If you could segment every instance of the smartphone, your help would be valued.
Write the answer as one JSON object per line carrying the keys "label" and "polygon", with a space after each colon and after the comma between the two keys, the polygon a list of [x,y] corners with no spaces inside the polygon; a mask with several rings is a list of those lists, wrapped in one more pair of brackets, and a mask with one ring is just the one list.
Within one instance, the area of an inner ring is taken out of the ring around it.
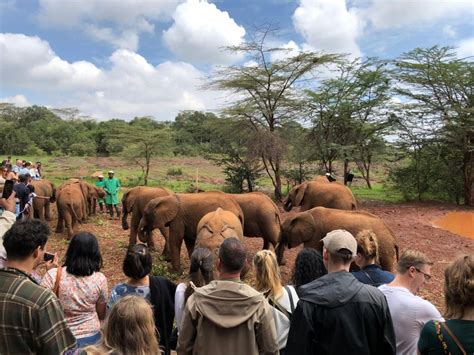
{"label": "smartphone", "polygon": [[6,180],[4,184],[4,186],[2,194],[2,198],[7,199],[9,198],[13,191],[14,183],[14,181],[12,180]]}
{"label": "smartphone", "polygon": [[44,254],[44,260],[45,262],[52,261],[54,259],[55,255],[55,254],[50,253],[46,252]]}

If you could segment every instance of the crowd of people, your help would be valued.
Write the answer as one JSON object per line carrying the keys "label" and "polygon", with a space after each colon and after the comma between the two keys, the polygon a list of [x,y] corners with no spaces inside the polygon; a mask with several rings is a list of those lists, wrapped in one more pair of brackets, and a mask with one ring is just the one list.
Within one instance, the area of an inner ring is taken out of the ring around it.
{"label": "crowd of people", "polygon": [[[63,262],[59,263],[57,255],[51,260],[44,262],[50,230],[46,224],[38,220],[16,220],[0,215],[0,232],[6,263],[0,271],[0,352],[7,354],[107,354],[168,354],[176,350],[178,354],[417,354],[472,354],[474,350],[474,261],[473,255],[462,255],[447,266],[445,273],[445,291],[446,310],[443,318],[434,305],[418,296],[418,292],[431,277],[432,261],[422,252],[407,250],[399,257],[396,275],[381,270],[377,264],[378,250],[376,237],[371,231],[363,231],[355,236],[344,230],[331,231],[322,241],[322,253],[314,249],[302,249],[296,258],[291,285],[283,285],[275,253],[269,250],[257,251],[250,266],[245,246],[238,239],[226,238],[216,253],[208,249],[198,248],[191,255],[188,277],[178,285],[163,277],[152,275],[153,260],[146,245],[140,244],[129,247],[123,259],[124,282],[114,285],[109,295],[106,276],[101,272],[103,262],[97,238],[89,232],[77,233],[70,242]],[[40,281],[31,275],[39,264],[45,264],[47,271]],[[253,266],[252,286],[241,279],[242,271]],[[350,267],[353,260],[361,268],[351,273]],[[11,199],[2,202],[8,212]]]}

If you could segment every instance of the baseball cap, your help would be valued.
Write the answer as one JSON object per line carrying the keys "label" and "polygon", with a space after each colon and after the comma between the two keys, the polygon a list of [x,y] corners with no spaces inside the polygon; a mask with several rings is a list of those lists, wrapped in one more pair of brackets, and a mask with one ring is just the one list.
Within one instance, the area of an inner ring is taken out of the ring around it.
{"label": "baseball cap", "polygon": [[114,172],[115,171],[112,170],[108,171],[108,174],[114,174]]}
{"label": "baseball cap", "polygon": [[348,250],[354,257],[357,252],[357,242],[353,235],[349,232],[342,229],[337,229],[339,230],[334,230],[326,234],[326,235],[322,240],[325,248],[332,254],[336,254],[343,249]]}
{"label": "baseball cap", "polygon": [[101,174],[97,176],[99,177],[97,178],[101,178],[105,177]]}

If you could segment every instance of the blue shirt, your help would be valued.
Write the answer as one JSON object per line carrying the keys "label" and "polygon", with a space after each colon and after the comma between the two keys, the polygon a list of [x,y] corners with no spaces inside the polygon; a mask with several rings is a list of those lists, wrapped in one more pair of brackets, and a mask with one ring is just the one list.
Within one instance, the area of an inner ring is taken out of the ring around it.
{"label": "blue shirt", "polygon": [[390,283],[395,277],[395,275],[387,271],[383,270],[380,266],[375,264],[371,264],[366,266],[365,268],[360,271],[352,272],[352,273],[360,282],[374,286],[379,286],[382,284]]}
{"label": "blue shirt", "polygon": [[128,285],[124,283],[122,283],[114,286],[111,292],[110,298],[107,304],[107,309],[110,310],[115,303],[121,298],[127,295],[135,295],[140,296],[144,298],[150,302],[150,286],[138,286],[136,287]]}

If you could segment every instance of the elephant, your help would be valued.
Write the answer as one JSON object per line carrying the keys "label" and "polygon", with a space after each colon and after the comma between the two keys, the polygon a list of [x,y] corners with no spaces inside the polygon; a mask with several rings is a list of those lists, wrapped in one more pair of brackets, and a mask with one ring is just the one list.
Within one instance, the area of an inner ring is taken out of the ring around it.
{"label": "elephant", "polygon": [[50,204],[56,202],[56,190],[55,185],[51,182],[47,180],[34,180],[30,183],[34,188],[35,193],[39,196],[45,197],[49,197],[49,199],[45,198],[33,198],[33,214],[35,218],[38,218],[43,221],[50,221],[51,219]]}
{"label": "elephant", "polygon": [[[122,228],[127,231],[130,227],[127,220],[128,214],[132,213],[131,222],[131,226],[129,240],[129,246],[136,244],[137,238],[138,228],[146,206],[148,202],[155,198],[171,195],[174,193],[161,187],[151,187],[139,186],[131,189],[124,194],[122,198]],[[153,250],[154,248],[153,238],[149,238],[148,243],[148,247]]]}
{"label": "elephant", "polygon": [[82,222],[86,222],[88,216],[93,215],[93,202],[99,197],[104,198],[105,194],[104,190],[101,188],[88,183],[83,180],[72,178],[65,182],[58,188],[57,193],[58,194],[65,188],[72,185],[74,186],[78,186],[83,196],[85,202],[83,206],[82,217]]}
{"label": "elephant", "polygon": [[68,241],[71,238],[78,224],[81,224],[85,217],[84,214],[86,210],[86,205],[87,201],[84,197],[83,191],[80,184],[76,183],[71,183],[61,188],[57,195],[57,202],[58,218],[56,230],[56,233],[62,233],[64,229],[64,223],[66,224]]}
{"label": "elephant", "polygon": [[372,230],[378,236],[379,248],[379,259],[381,267],[385,270],[394,271],[394,262],[398,260],[398,246],[396,237],[382,219],[370,213],[362,211],[350,211],[320,207],[316,207],[300,213],[286,219],[282,225],[282,240],[278,248],[282,248],[286,245],[290,248],[295,247],[302,243],[307,247],[312,247],[321,251],[322,247],[321,239],[330,231],[338,229],[344,229],[355,235],[359,232],[366,229]]}
{"label": "elephant", "polygon": [[279,210],[275,203],[266,194],[259,192],[250,192],[252,193],[238,194],[228,194],[235,199],[242,209],[245,221],[244,228],[244,237],[262,237],[264,240],[264,249],[270,249],[275,250],[280,240],[280,234],[281,230],[280,225],[280,215]]}
{"label": "elephant", "polygon": [[181,273],[180,258],[181,245],[184,239],[189,254],[190,256],[194,248],[197,227],[199,222],[204,215],[215,210],[219,207],[235,214],[244,226],[244,218],[242,210],[237,202],[232,197],[222,192],[214,191],[196,194],[192,193],[179,193],[169,196],[161,197],[153,199],[146,205],[143,217],[140,222],[138,236],[141,242],[147,242],[151,238],[152,230],[158,228],[165,238],[166,242],[164,254],[171,260],[173,272]]}
{"label": "elephant", "polygon": [[241,222],[235,214],[229,211],[224,210],[220,207],[215,211],[211,212],[202,217],[197,226],[196,235],[195,247],[207,248],[211,250],[218,250],[224,239],[229,238],[236,238],[243,242],[243,236],[244,234]]}
{"label": "elephant", "polygon": [[300,211],[306,211],[312,208],[320,206],[330,208],[346,210],[357,210],[357,202],[351,190],[342,184],[316,181],[309,181],[296,186],[290,191],[284,203],[284,207],[285,211],[289,211],[294,207],[301,206]]}

